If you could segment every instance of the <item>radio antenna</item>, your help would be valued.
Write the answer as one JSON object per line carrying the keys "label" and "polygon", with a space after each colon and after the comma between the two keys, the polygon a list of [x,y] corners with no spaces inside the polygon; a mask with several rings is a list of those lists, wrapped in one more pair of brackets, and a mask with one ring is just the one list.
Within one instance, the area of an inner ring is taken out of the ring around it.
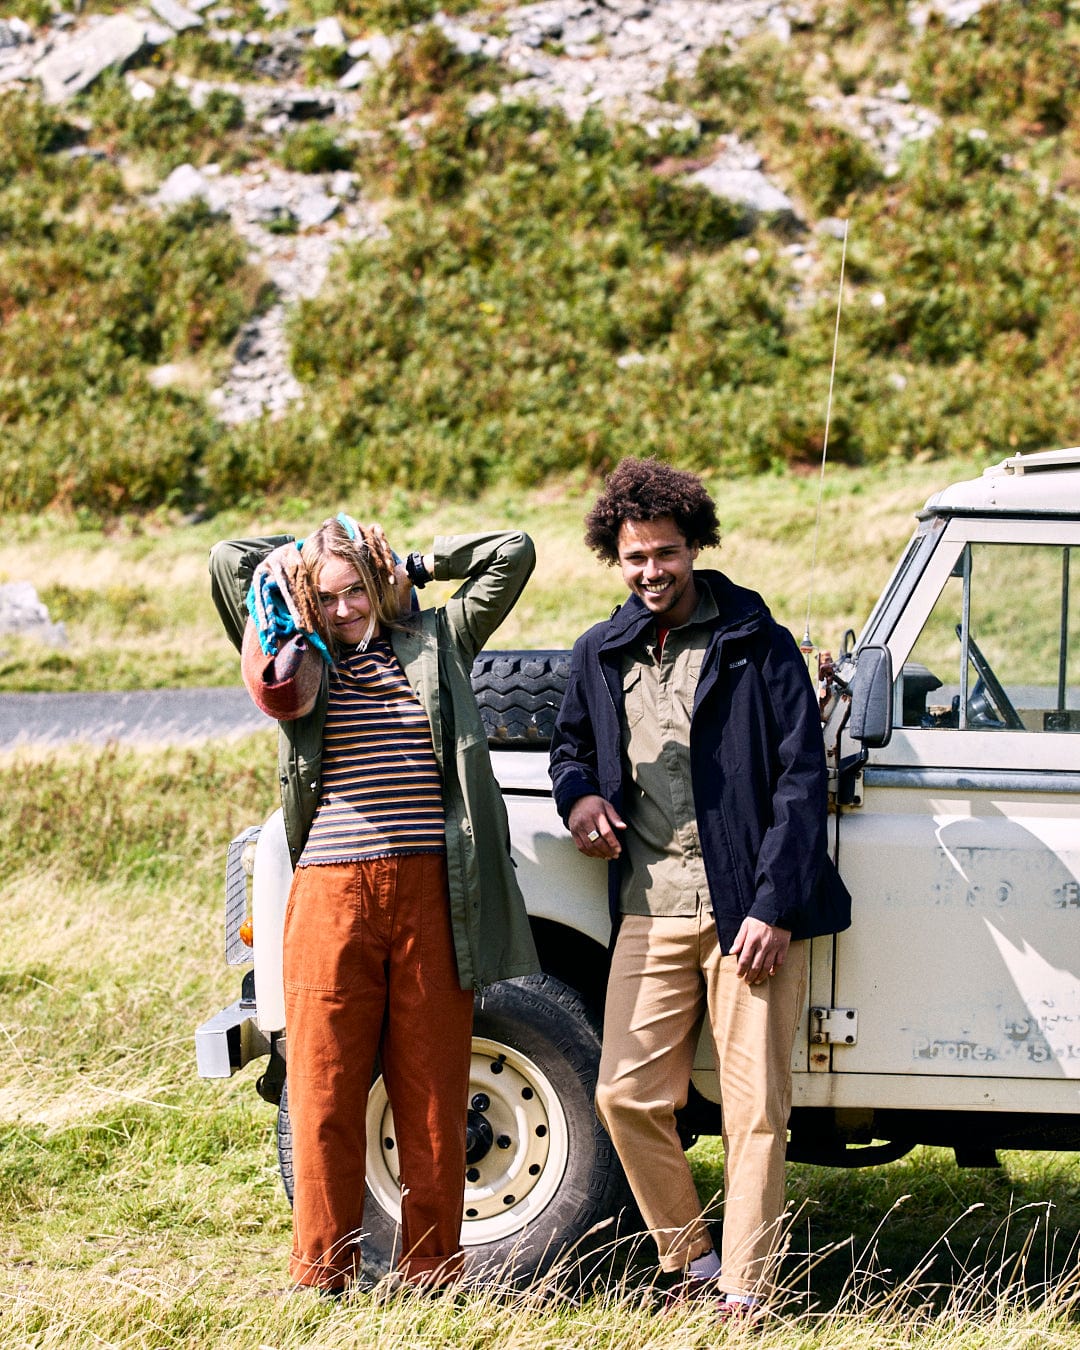
{"label": "radio antenna", "polygon": [[824,479],[828,448],[839,335],[849,221],[845,220],[842,241],[842,250],[831,367],[828,394],[823,447],[821,461],[813,540],[804,637],[799,647],[805,657],[809,658],[815,647],[810,632],[810,618],[813,599],[817,552],[822,510]]}

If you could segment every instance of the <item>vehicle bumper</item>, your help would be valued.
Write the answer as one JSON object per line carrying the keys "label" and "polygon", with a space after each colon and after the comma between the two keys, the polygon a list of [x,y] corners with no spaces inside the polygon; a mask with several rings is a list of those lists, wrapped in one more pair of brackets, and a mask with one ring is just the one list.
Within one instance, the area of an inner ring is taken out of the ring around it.
{"label": "vehicle bumper", "polygon": [[228,1078],[252,1060],[270,1054],[270,1041],[255,1022],[255,1004],[239,1000],[217,1014],[199,1027],[195,1034],[196,1055],[199,1076],[203,1078]]}

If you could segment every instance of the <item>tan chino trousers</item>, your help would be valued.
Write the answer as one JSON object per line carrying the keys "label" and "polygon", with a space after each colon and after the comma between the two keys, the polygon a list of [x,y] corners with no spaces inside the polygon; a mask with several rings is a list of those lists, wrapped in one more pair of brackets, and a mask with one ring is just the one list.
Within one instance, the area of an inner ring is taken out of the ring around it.
{"label": "tan chino trousers", "polygon": [[721,1098],[725,1160],[725,1195],[721,1260],[724,1293],[768,1293],[784,1213],[786,1129],[791,1103],[791,1055],[806,984],[806,942],[793,942],[779,972],[753,987],[737,977],[737,957],[722,956],[710,910],[691,918],[624,915],[616,943],[606,999],[602,1056],[596,1095],[597,1110],[616,1147],[641,1213],[658,1247],[661,1269],[677,1272],[713,1246],[675,1123],[675,1111],[685,1104],[702,1017],[709,1017]]}

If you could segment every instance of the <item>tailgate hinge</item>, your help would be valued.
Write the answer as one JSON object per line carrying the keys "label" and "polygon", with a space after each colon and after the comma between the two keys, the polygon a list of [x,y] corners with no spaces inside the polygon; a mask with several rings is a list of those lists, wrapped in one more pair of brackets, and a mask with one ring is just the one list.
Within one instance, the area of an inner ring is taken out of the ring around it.
{"label": "tailgate hinge", "polygon": [[818,1006],[810,1008],[811,1019],[810,1040],[812,1044],[842,1044],[851,1045],[856,1043],[858,1031],[858,1015],[856,1009]]}

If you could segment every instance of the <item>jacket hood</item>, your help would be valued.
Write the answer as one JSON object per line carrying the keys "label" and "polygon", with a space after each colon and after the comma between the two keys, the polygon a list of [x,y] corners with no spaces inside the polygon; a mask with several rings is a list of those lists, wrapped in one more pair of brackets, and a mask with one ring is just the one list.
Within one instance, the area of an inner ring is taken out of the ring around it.
{"label": "jacket hood", "polygon": [[[718,613],[711,623],[718,630],[750,630],[769,618],[770,612],[764,598],[755,591],[735,584],[722,572],[710,569],[695,569],[693,573],[695,584],[707,587],[716,602]],[[639,597],[632,593],[609,619],[599,626],[607,629],[600,650],[608,650],[632,643],[654,621],[654,617]]]}

